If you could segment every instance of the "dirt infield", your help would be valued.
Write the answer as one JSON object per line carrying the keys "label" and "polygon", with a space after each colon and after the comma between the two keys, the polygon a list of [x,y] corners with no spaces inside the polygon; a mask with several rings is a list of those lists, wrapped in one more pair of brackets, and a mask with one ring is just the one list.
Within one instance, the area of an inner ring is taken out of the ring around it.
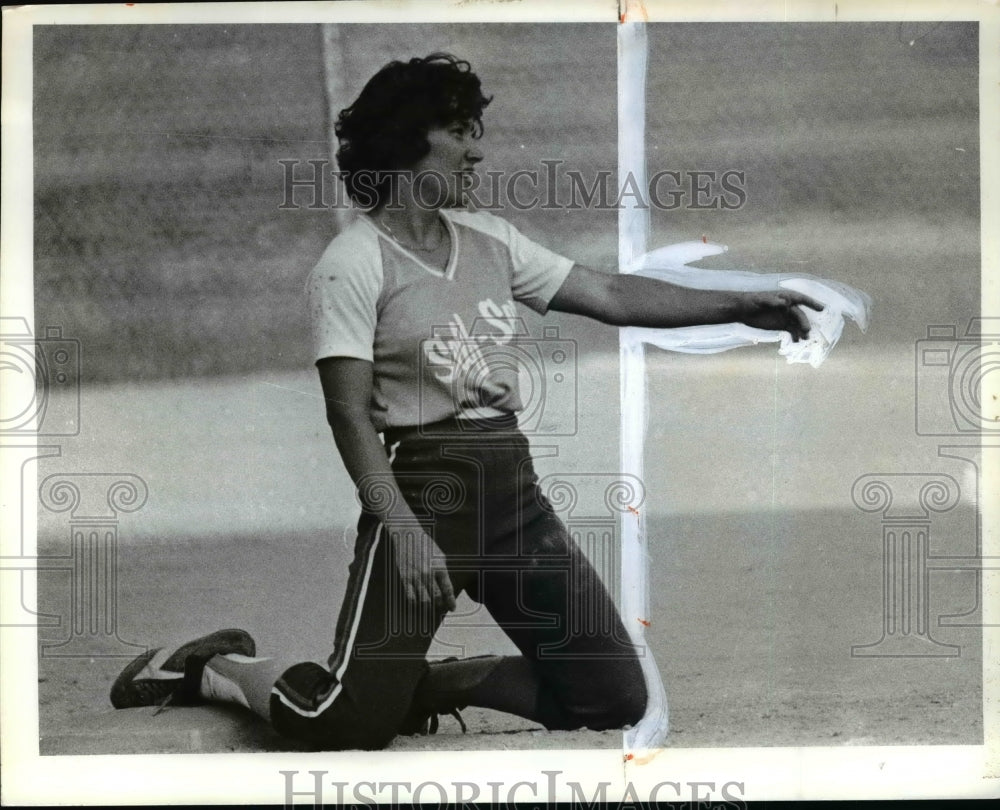
{"label": "dirt infield", "polygon": [[[873,418],[889,426],[894,407],[870,381],[898,390],[913,384],[905,353],[873,361],[846,350],[819,371],[780,365],[758,352],[739,357],[677,360],[664,355],[652,364],[653,405],[645,482],[653,594],[647,636],[667,689],[671,715],[670,745],[686,747],[980,743],[981,739],[981,648],[975,580],[971,572],[934,572],[931,581],[931,635],[959,653],[947,658],[868,658],[852,655],[852,647],[879,641],[883,621],[881,519],[852,502],[852,484],[863,473],[935,469],[969,486],[968,464],[934,458],[932,445],[905,441],[907,423],[886,428],[879,440],[845,450],[842,436],[856,434]],[[355,507],[348,482],[332,463],[334,450],[319,416],[280,420],[290,396],[303,401],[315,382],[307,375],[274,376],[155,387],[117,386],[88,392],[83,408],[97,426],[61,458],[40,461],[40,479],[57,470],[94,468],[93,446],[114,448],[113,436],[136,421],[148,425],[143,437],[105,457],[103,469],[130,470],[139,458],[150,495],[144,508],[119,520],[117,631],[123,640],[148,647],[179,641],[221,626],[241,626],[255,634],[261,651],[290,661],[325,659],[344,583]],[[85,733],[108,725],[108,688],[124,659],[41,657],[40,716],[43,751],[101,753],[116,737]],[[549,734],[515,718],[473,710],[467,736],[446,718],[437,737],[399,739],[399,750],[619,746],[619,734]],[[614,392],[592,397],[578,436],[558,442],[559,456],[538,461],[540,475],[579,475],[595,470],[594,459],[614,454],[613,438]],[[496,627],[465,599],[438,638],[468,654],[514,650]],[[716,363],[746,397],[775,388],[801,415],[744,421],[745,405],[718,400],[719,378],[704,371]],[[932,522],[932,551],[967,555],[976,522],[970,500],[966,499]],[[203,750],[273,750],[282,743],[265,732],[211,733],[206,720],[191,720]],[[40,609],[49,615],[70,616],[71,574],[40,573]],[[135,745],[174,751],[181,719],[158,716]],[[42,511],[43,551],[65,553],[66,515]],[[581,363],[581,382],[596,387],[615,360]],[[728,447],[726,465],[693,465],[707,447],[722,443]],[[756,470],[766,447],[777,478],[764,484]],[[940,626],[939,617],[971,611],[963,627]],[[836,414],[821,405],[832,397],[857,404]],[[65,627],[39,630],[43,640],[65,638]],[[229,417],[237,403],[252,403],[239,423]],[[130,417],[123,424],[115,414],[126,400]],[[161,741],[152,730],[162,721],[170,731]],[[838,459],[824,469],[817,459]]]}

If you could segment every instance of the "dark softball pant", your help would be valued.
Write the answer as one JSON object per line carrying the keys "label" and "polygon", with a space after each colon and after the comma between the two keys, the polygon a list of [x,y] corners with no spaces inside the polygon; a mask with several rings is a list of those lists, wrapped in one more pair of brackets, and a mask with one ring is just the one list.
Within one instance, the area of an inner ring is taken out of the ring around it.
{"label": "dark softball pant", "polygon": [[[550,729],[617,728],[639,721],[646,707],[646,688],[637,653],[601,580],[539,491],[527,441],[511,420],[496,420],[479,425],[470,435],[468,427],[429,436],[386,437],[394,475],[408,506],[445,554],[456,597],[462,590],[487,610],[532,665],[528,670],[538,696],[532,717]],[[427,667],[426,653],[445,614],[440,606],[422,610],[406,600],[394,561],[390,530],[369,513],[360,517],[355,555],[327,669],[315,663],[295,664],[276,683],[270,702],[271,720],[278,732],[333,749],[385,747],[397,733]]]}

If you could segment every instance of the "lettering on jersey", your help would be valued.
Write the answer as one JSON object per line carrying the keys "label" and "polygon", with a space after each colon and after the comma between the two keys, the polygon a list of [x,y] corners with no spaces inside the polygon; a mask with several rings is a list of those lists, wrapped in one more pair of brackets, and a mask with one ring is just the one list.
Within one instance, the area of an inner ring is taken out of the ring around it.
{"label": "lettering on jersey", "polygon": [[431,339],[422,342],[426,360],[436,377],[446,383],[451,384],[458,378],[485,373],[488,363],[483,347],[506,345],[519,335],[527,334],[522,320],[517,317],[515,303],[509,299],[500,305],[490,298],[477,303],[478,315],[469,327],[458,313],[453,314],[448,324],[434,327]]}

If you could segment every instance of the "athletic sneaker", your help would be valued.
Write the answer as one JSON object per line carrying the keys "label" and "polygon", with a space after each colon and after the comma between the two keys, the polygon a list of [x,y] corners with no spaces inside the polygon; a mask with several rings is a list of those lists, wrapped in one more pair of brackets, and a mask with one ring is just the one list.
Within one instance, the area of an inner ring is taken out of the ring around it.
{"label": "athletic sneaker", "polygon": [[418,685],[411,706],[398,731],[399,735],[420,735],[437,734],[440,716],[452,716],[458,721],[463,733],[467,733],[467,726],[459,711],[468,705],[471,692],[493,669],[500,659],[492,654],[462,658],[451,657],[429,663],[426,674]]}
{"label": "athletic sneaker", "polygon": [[438,712],[430,710],[424,710],[412,705],[410,711],[400,728],[397,734],[409,736],[419,735],[424,736],[436,734],[439,727],[439,715],[446,714],[456,719],[460,725],[463,734],[467,732],[467,726],[457,707],[447,711]]}
{"label": "athletic sneaker", "polygon": [[190,706],[204,702],[199,693],[203,669],[208,660],[218,654],[239,654],[252,657],[256,652],[254,640],[247,632],[237,629],[227,629],[212,633],[181,646],[172,653],[162,648],[151,650],[139,656],[126,666],[113,684],[110,694],[111,703],[117,709],[158,705],[157,715],[167,704]]}

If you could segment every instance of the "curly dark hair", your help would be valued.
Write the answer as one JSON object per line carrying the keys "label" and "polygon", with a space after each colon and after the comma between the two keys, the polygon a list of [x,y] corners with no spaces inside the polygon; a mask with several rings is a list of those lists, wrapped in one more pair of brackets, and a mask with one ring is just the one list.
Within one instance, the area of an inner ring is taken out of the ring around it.
{"label": "curly dark hair", "polygon": [[337,159],[349,195],[353,201],[365,208],[377,207],[387,196],[390,177],[376,174],[408,169],[427,154],[430,148],[426,136],[430,127],[445,127],[457,122],[468,123],[477,139],[483,134],[482,113],[493,98],[482,95],[480,79],[471,69],[470,63],[447,53],[434,53],[426,57],[391,62],[378,71],[368,82],[352,105],[340,111],[335,127],[339,145]]}

